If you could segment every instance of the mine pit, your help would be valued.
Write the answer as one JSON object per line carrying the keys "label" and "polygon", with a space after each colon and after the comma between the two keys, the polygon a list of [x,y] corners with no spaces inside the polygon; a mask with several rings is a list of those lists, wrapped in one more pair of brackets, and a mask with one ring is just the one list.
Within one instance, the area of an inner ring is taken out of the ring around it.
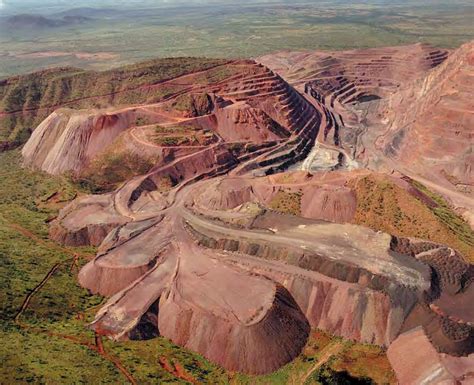
{"label": "mine pit", "polygon": [[[301,352],[313,327],[347,339],[388,349],[388,356],[398,376],[409,384],[419,370],[405,362],[415,340],[426,353],[426,361],[439,363],[445,378],[459,378],[474,353],[474,338],[472,240],[458,225],[463,253],[442,242],[402,236],[403,226],[419,227],[431,238],[430,227],[440,229],[439,214],[446,207],[414,182],[425,183],[468,213],[474,206],[446,177],[468,187],[469,142],[453,141],[440,161],[432,164],[428,155],[451,139],[451,130],[445,129],[443,117],[460,124],[472,114],[472,103],[464,93],[451,93],[450,88],[472,80],[472,65],[461,64],[474,48],[470,43],[452,52],[420,44],[408,46],[297,55],[285,52],[250,60],[231,61],[222,65],[231,75],[203,84],[192,73],[179,78],[180,89],[162,101],[90,111],[56,110],[40,124],[22,150],[24,165],[57,175],[71,173],[79,179],[94,160],[111,149],[141,156],[152,163],[147,172],[124,179],[106,194],[76,197],[50,224],[50,238],[68,246],[99,246],[98,255],[79,272],[79,284],[90,291],[109,298],[90,326],[98,334],[115,339],[152,339],[159,335],[200,354],[228,370],[254,374],[269,374],[296,358]],[[386,214],[392,233],[368,227]],[[425,219],[410,218],[402,206],[411,204]],[[156,93],[178,83],[172,79],[153,86]],[[453,101],[466,104],[467,109],[454,113]],[[458,371],[446,369],[457,362],[464,367]],[[451,242],[451,232],[442,239]]]}

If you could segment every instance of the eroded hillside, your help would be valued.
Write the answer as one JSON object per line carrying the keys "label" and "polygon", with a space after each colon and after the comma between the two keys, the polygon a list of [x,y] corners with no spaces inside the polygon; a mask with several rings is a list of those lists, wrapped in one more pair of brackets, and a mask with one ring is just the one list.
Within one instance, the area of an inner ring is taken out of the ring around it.
{"label": "eroded hillside", "polygon": [[[93,293],[109,297],[90,326],[96,333],[116,340],[166,337],[174,343],[197,352],[226,369],[252,374],[269,374],[299,356],[312,330],[317,328],[340,337],[389,349],[389,358],[400,381],[450,380],[468,384],[474,349],[474,316],[469,305],[474,297],[473,232],[452,205],[467,218],[472,211],[468,179],[461,191],[431,177],[440,161],[428,158],[430,140],[416,140],[424,135],[418,123],[429,110],[444,111],[441,103],[457,104],[436,90],[451,87],[450,95],[463,106],[462,114],[449,114],[451,121],[459,121],[460,137],[469,138],[471,108],[465,87],[472,69],[472,43],[450,54],[424,45],[331,53],[282,53],[252,61],[235,61],[166,80],[149,87],[131,106],[113,106],[110,100],[107,108],[57,109],[39,124],[22,150],[24,165],[56,175],[65,174],[109,192],[101,195],[83,195],[71,201],[50,224],[50,238],[68,247],[96,245],[99,253],[79,271],[79,283]],[[429,365],[437,365],[440,374],[432,378],[426,371],[408,373],[402,358],[411,352],[410,337],[414,333],[423,344]],[[455,150],[447,144],[446,152],[457,154],[443,160],[470,177],[465,139]],[[414,117],[403,123],[408,142],[397,134],[405,116]],[[451,134],[449,125],[435,132],[443,139]],[[407,155],[414,152],[424,157],[417,163]],[[379,143],[392,140],[392,151]],[[420,180],[443,195],[432,193]],[[124,164],[128,172],[118,172]],[[394,137],[401,139],[393,146]]]}
{"label": "eroded hillside", "polygon": [[55,110],[61,107],[84,108],[101,108],[116,105],[126,105],[135,104],[155,99],[159,100],[180,90],[170,88],[162,93],[155,92],[154,85],[179,76],[219,66],[227,62],[223,60],[194,58],[178,58],[176,59],[160,59],[102,72],[86,71],[76,68],[54,68],[26,75],[21,75],[5,79],[0,81],[0,142],[5,147],[23,144],[39,123]]}
{"label": "eroded hillside", "polygon": [[470,41],[451,53],[422,44],[404,47],[324,53],[282,53],[263,57],[258,60],[273,69],[311,98],[315,104],[329,110],[329,122],[319,141],[330,147],[336,146],[338,151],[362,166],[385,171],[396,170],[417,179],[443,195],[456,206],[468,221],[472,223],[473,201],[472,146],[474,106],[472,100],[473,63],[472,58],[474,47]]}

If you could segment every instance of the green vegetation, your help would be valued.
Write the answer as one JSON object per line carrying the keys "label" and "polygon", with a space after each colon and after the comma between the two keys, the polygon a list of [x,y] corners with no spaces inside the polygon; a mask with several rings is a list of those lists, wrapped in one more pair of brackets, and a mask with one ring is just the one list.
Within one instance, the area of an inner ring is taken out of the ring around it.
{"label": "green vegetation", "polygon": [[201,74],[197,77],[197,81],[201,84],[211,84],[220,82],[235,74],[235,69],[229,66],[219,66],[221,67],[216,67],[206,72]]}
{"label": "green vegetation", "polygon": [[145,117],[138,117],[135,122],[135,126],[142,126],[149,125],[149,120]]}
{"label": "green vegetation", "polygon": [[474,262],[474,234],[467,223],[458,215],[454,212],[443,198],[432,192],[419,183],[413,181],[413,186],[417,188],[426,199],[431,199],[434,204],[429,205],[388,179],[369,176],[357,181],[354,186],[357,197],[357,208],[354,222],[374,229],[384,231],[397,236],[408,236],[421,238],[448,245],[458,250],[467,258]]}
{"label": "green vegetation", "polygon": [[355,378],[345,371],[337,371],[333,369],[328,365],[324,364],[321,368],[314,373],[305,383],[306,384],[314,383],[315,382],[322,385],[371,385],[375,383],[369,378]]}
{"label": "green vegetation", "polygon": [[181,146],[185,145],[192,146],[192,145],[196,146],[201,144],[201,143],[199,138],[203,139],[203,132],[196,129],[190,126],[163,126],[157,125],[154,129],[154,135],[151,137],[154,143],[160,146]]}
{"label": "green vegetation", "polygon": [[413,185],[436,202],[437,206],[431,208],[432,213],[444,224],[448,227],[450,231],[456,235],[462,242],[474,248],[474,233],[467,222],[460,216],[454,212],[444,198],[426,188],[425,186],[418,182],[414,181]]}
{"label": "green vegetation", "polygon": [[390,365],[385,356],[383,351],[378,347],[366,344],[357,344],[350,341],[345,341],[341,352],[330,360],[329,369],[340,373],[344,376],[349,375],[354,382],[350,383],[358,383],[354,380],[361,380],[360,384],[389,384],[396,383],[393,372]]}
{"label": "green vegetation", "polygon": [[[202,4],[198,7],[175,6],[172,2],[161,6],[157,2],[141,1],[136,4],[120,4],[114,3],[103,12],[84,13],[85,16],[94,18],[85,23],[61,27],[34,29],[9,28],[0,32],[0,77],[30,71],[49,66],[72,66],[103,70],[111,67],[158,57],[185,56],[230,57],[254,57],[285,49],[299,50],[304,49],[321,50],[344,49],[394,45],[421,42],[452,48],[474,37],[474,27],[472,21],[474,10],[472,2],[465,0],[456,0],[449,2],[437,0],[401,1],[382,2],[373,0],[355,3],[349,0],[333,2],[292,2],[283,0],[267,2],[247,2],[231,3],[224,1],[214,1],[210,4]],[[33,13],[35,7],[25,7],[18,13]],[[19,2],[8,2],[11,7],[20,7]],[[73,6],[63,3],[62,11]],[[45,6],[42,15],[50,8]],[[73,7],[81,7],[75,1]]]}
{"label": "green vegetation", "polygon": [[157,145],[166,146],[176,146],[187,140],[187,138],[186,137],[178,136],[160,136],[162,137],[157,137],[153,140]]}
{"label": "green vegetation", "polygon": [[166,134],[170,134],[185,135],[193,133],[200,132],[200,130],[190,125],[187,125],[183,124],[181,125],[170,125],[166,126],[156,125],[154,128],[155,134],[160,135]]}
{"label": "green vegetation", "polygon": [[[9,114],[0,118],[0,140],[18,141],[23,142],[28,138],[30,133],[48,114],[50,110],[65,105],[74,108],[96,108],[114,105],[128,105],[144,102],[151,98],[154,102],[170,94],[166,92],[160,96],[147,86],[187,74],[208,69],[225,63],[225,60],[197,58],[171,58],[169,59],[158,59],[101,72],[79,70],[72,68],[58,68],[10,78],[6,81],[0,83],[0,110]],[[19,114],[14,112],[29,110]]]}
{"label": "green vegetation", "polygon": [[[105,299],[98,296],[90,295],[77,284],[77,271],[95,252],[90,248],[64,248],[48,240],[47,220],[57,213],[59,208],[81,191],[64,177],[53,177],[19,168],[20,156],[18,151],[8,151],[0,154],[0,246],[0,336],[2,343],[0,350],[2,361],[0,372],[2,383],[69,384],[128,384],[127,380],[110,359],[100,355],[96,348],[94,334],[86,327]],[[104,347],[109,357],[120,362],[139,384],[184,384],[189,382],[178,378],[175,367],[198,383],[246,385],[257,384],[276,385],[303,378],[319,360],[325,347],[335,343],[345,343],[341,358],[330,362],[330,368],[336,371],[347,370],[353,377],[358,365],[367,368],[363,375],[373,378],[377,384],[393,383],[393,374],[389,369],[381,376],[379,367],[389,368],[383,352],[376,348],[346,342],[315,330],[302,354],[295,360],[274,373],[264,376],[250,376],[226,372],[197,354],[182,349],[163,338],[146,341],[115,342],[104,340]],[[56,264],[60,265],[48,281],[31,298],[30,304],[15,323],[14,319],[24,300]],[[343,358],[357,349],[370,349],[374,356],[359,354]],[[163,180],[163,188],[168,187],[172,180]],[[346,366],[341,370],[338,362],[344,362]],[[169,367],[159,364],[163,361],[167,362]],[[74,254],[80,255],[75,264]]]}
{"label": "green vegetation", "polygon": [[201,116],[210,113],[212,109],[212,104],[209,95],[206,93],[200,93],[198,94],[185,94],[178,97],[174,102],[172,106],[175,109],[182,112],[187,116],[192,117]]}
{"label": "green vegetation", "polygon": [[291,193],[281,190],[277,192],[277,193],[270,202],[269,207],[271,209],[283,213],[294,215],[301,215],[301,200],[302,194],[301,192]]}
{"label": "green vegetation", "polygon": [[[85,249],[69,250],[57,246],[47,239],[47,226],[45,222],[56,210],[45,205],[48,200],[58,192],[64,201],[70,199],[75,195],[74,187],[64,178],[53,178],[40,173],[31,173],[18,167],[19,155],[16,151],[0,154],[0,163],[2,167],[0,178],[0,321],[2,369],[0,375],[3,383],[79,383],[79,379],[85,383],[94,381],[95,374],[87,370],[88,366],[97,368],[97,373],[111,384],[117,376],[115,368],[111,365],[102,362],[99,356],[90,353],[89,349],[61,338],[49,336],[48,332],[65,333],[76,336],[83,332],[83,324],[79,325],[74,316],[100,303],[102,299],[88,294],[75,283],[75,268],[71,269],[73,253],[92,254],[92,250]],[[28,307],[19,319],[19,325],[13,321],[25,298],[57,262],[61,264],[54,274],[54,280],[48,281],[43,288],[33,297]]]}
{"label": "green vegetation", "polygon": [[[1,154],[2,166],[2,172],[0,176],[0,256],[0,273],[2,277],[0,281],[2,288],[0,292],[0,304],[1,320],[12,319],[21,304],[22,298],[29,290],[28,281],[40,282],[42,278],[52,266],[54,262],[58,262],[67,257],[63,253],[54,248],[48,250],[41,244],[33,246],[28,238],[14,226],[20,226],[24,233],[33,232],[41,241],[46,241],[48,233],[44,221],[52,214],[51,210],[40,208],[40,204],[54,191],[62,191],[65,197],[73,197],[70,191],[74,188],[64,180],[47,178],[40,174],[31,174],[17,167],[18,155],[12,156],[12,153]],[[55,312],[54,306],[47,310]],[[28,255],[25,250],[31,251]]]}
{"label": "green vegetation", "polygon": [[108,152],[94,159],[87,169],[83,171],[80,177],[73,179],[83,188],[92,193],[101,193],[114,190],[121,183],[132,178],[133,176],[145,174],[156,164],[156,159],[147,158],[135,153],[125,151],[123,152]]}
{"label": "green vegetation", "polygon": [[178,77],[187,74],[208,69],[225,63],[225,60],[198,58],[184,58],[157,59],[100,72],[80,70],[72,68],[60,68],[9,78],[6,84],[1,84],[0,93],[2,97],[0,108],[6,112],[16,111],[25,108],[29,109],[41,107],[49,107],[64,103],[73,102],[79,99],[108,95],[134,89],[138,87],[153,84]]}

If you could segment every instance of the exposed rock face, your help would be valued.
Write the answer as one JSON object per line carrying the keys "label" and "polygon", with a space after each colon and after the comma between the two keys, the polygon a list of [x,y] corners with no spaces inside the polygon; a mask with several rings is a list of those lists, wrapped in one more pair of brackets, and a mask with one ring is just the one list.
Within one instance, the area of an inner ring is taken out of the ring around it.
{"label": "exposed rock face", "polygon": [[[389,121],[389,130],[381,141],[380,146],[385,146],[384,151],[411,170],[434,182],[442,184],[451,190],[469,193],[474,183],[472,172],[474,157],[472,150],[472,141],[474,122],[474,104],[472,97],[474,66],[472,59],[474,52],[474,42],[464,45],[455,51],[441,64],[429,73],[427,77],[417,81],[413,87],[390,97],[383,107],[383,113]],[[404,114],[397,114],[393,112],[403,110]],[[412,161],[416,153],[416,162]]]}
{"label": "exposed rock face", "polygon": [[215,107],[214,102],[212,96],[206,93],[191,93],[178,96],[171,104],[172,108],[182,112],[184,116],[189,118],[194,117],[202,116],[211,114]]}
{"label": "exposed rock face", "polygon": [[296,303],[285,289],[268,278],[225,263],[215,264],[216,256],[194,246],[191,240],[186,241],[188,235],[176,226],[172,227],[171,218],[166,218],[162,221],[141,228],[134,223],[128,224],[109,236],[98,257],[83,268],[79,276],[80,283],[94,292],[106,295],[114,295],[97,316],[93,326],[99,333],[121,338],[138,334],[135,330],[154,303],[158,301],[157,328],[160,334],[169,338],[176,343],[194,350],[229,369],[259,374],[273,371],[296,356],[304,345],[309,333],[309,324]]}
{"label": "exposed rock face", "polygon": [[[269,217],[260,217],[248,232],[231,234],[241,240],[224,239],[228,233],[226,227],[194,216],[189,211],[185,216],[189,229],[178,230],[176,218],[167,217],[159,222],[147,221],[132,221],[110,233],[102,245],[98,257],[81,271],[80,283],[92,291],[106,295],[114,295],[97,317],[94,327],[98,332],[120,338],[136,338],[140,333],[140,324],[144,317],[156,320],[159,333],[186,347],[193,349],[229,369],[255,373],[263,373],[273,370],[296,355],[305,341],[309,324],[355,340],[389,346],[412,316],[414,305],[430,293],[429,270],[399,253],[423,253],[426,248],[420,250],[402,246],[403,242],[393,242],[390,237],[370,235],[371,231],[348,227],[315,227],[313,222],[281,216],[274,231],[279,234],[277,242],[251,237],[277,221]],[[301,250],[297,247],[303,240],[308,235],[318,248]],[[255,359],[270,346],[273,353],[268,361]],[[288,239],[296,239],[296,244],[278,245],[288,233]],[[352,257],[348,251],[363,246],[363,254]],[[189,230],[199,241],[199,247],[187,239]],[[199,188],[190,196],[205,195],[206,188]],[[395,259],[384,252],[390,248],[398,253]],[[359,246],[344,244],[358,239],[362,242]],[[350,234],[346,241],[335,234]],[[221,254],[218,249],[232,251],[234,254]],[[250,305],[255,298],[262,300],[261,304]],[[345,255],[342,260],[330,258],[337,255]],[[156,302],[158,308],[149,311]],[[403,270],[411,265],[414,270]],[[257,313],[247,312],[254,308]],[[245,199],[252,198],[244,193]]]}
{"label": "exposed rock face", "polygon": [[111,114],[79,113],[68,110],[61,110],[53,113],[36,129],[22,151],[25,165],[41,169],[52,174],[60,174],[66,171],[78,172],[96,155],[103,149],[105,143],[110,143],[124,130],[132,124],[134,113]]}
{"label": "exposed rock face", "polygon": [[[405,267],[401,270],[390,262],[390,257],[384,257],[384,248],[391,242],[389,236],[367,236],[357,226],[325,225],[316,226],[313,221],[291,220],[282,216],[277,219],[273,216],[262,215],[254,223],[257,228],[265,229],[271,226],[276,235],[277,246],[263,241],[263,236],[255,239],[241,240],[251,235],[246,231],[234,231],[239,240],[230,239],[215,226],[208,225],[202,222],[197,226],[195,235],[203,246],[237,252],[241,255],[251,255],[267,260],[284,261],[301,269],[291,269],[292,273],[279,262],[266,266],[264,270],[257,260],[245,259],[239,262],[239,257],[227,257],[239,265],[253,266],[253,271],[259,273],[263,271],[269,276],[286,286],[305,313],[312,326],[321,328],[342,336],[364,342],[387,346],[399,334],[406,319],[410,319],[413,306],[419,301],[423,302],[430,291],[429,286],[422,276],[429,277],[429,270],[398,253],[394,261]],[[340,233],[346,235],[347,239],[351,239],[352,245],[346,244],[335,235]],[[359,247],[355,240],[362,240],[364,247],[362,255],[355,251]],[[451,349],[449,340],[439,341],[440,347]],[[418,269],[418,273],[402,271],[408,266]],[[306,237],[315,243],[313,247],[306,244]],[[285,240],[285,250],[277,245]],[[412,274],[420,276],[415,280],[411,280]],[[425,319],[415,318],[417,322],[423,323]],[[411,285],[420,285],[417,289]],[[302,251],[299,245],[304,246]]]}
{"label": "exposed rock face", "polygon": [[[252,202],[261,206],[279,211],[275,204],[279,198],[279,194],[290,197],[298,197],[299,202],[295,205],[298,209],[296,214],[304,218],[324,220],[339,223],[358,223],[355,217],[358,206],[360,211],[366,206],[364,193],[368,193],[365,189],[361,192],[358,185],[367,181],[373,181],[373,185],[369,184],[367,188],[368,192],[375,191],[380,187],[374,183],[379,183],[381,189],[393,187],[394,194],[401,191],[406,193],[404,200],[417,203],[421,201],[427,207],[438,207],[438,204],[411,184],[410,179],[402,175],[388,175],[380,173],[374,173],[367,170],[347,171],[340,170],[329,173],[317,173],[311,174],[301,171],[283,174],[270,175],[264,178],[238,177],[225,179],[209,186],[208,190],[196,196],[194,203],[212,216],[213,210],[243,210],[246,203]],[[391,222],[393,218],[385,218],[386,222]],[[383,196],[375,199],[384,200]]]}
{"label": "exposed rock face", "polygon": [[61,211],[60,215],[51,223],[49,236],[54,240],[62,244],[70,246],[81,246],[90,245],[99,246],[110,231],[120,225],[127,221],[113,210],[113,202],[109,194],[95,198],[87,197],[75,200]]}
{"label": "exposed rock face", "polygon": [[[472,267],[459,257],[460,272],[452,279],[445,275],[437,253],[443,246],[411,239],[399,239],[358,226],[333,224],[268,212],[244,210],[242,203],[255,202],[269,190],[268,182],[253,186],[243,178],[219,180],[203,181],[178,190],[169,209],[157,206],[144,214],[133,202],[134,189],[126,186],[109,196],[123,224],[110,232],[102,243],[98,256],[84,267],[79,276],[80,283],[93,292],[112,297],[98,315],[92,326],[97,332],[118,339],[148,337],[160,334],[181,345],[197,351],[228,369],[252,373],[268,373],[294,358],[305,343],[310,327],[317,327],[343,337],[387,347],[405,330],[420,326],[431,336],[435,349],[462,356],[472,351],[472,329],[470,312],[457,320],[448,319],[448,314],[462,314],[463,294],[470,290]],[[447,296],[452,307],[445,307],[437,301]],[[138,179],[129,183],[136,186],[143,182]],[[62,226],[71,226],[63,219]],[[89,205],[97,198],[91,196]],[[266,360],[256,359],[263,354]]]}
{"label": "exposed rock face", "polygon": [[[367,287],[366,282],[371,279],[377,280],[370,275],[340,264],[335,264],[331,266],[328,262],[306,254],[300,257],[308,263],[299,264],[300,269],[289,269],[284,267],[284,263],[295,263],[292,256],[288,258],[280,256],[284,262],[267,263],[271,266],[259,266],[258,261],[245,261],[247,265],[253,266],[251,272],[265,274],[286,287],[300,307],[313,328],[318,328],[339,336],[360,342],[388,346],[399,332],[404,319],[415,300],[416,295],[412,292],[400,290],[389,294]],[[257,244],[251,244],[239,243],[238,251],[252,254],[258,257],[266,256],[270,253],[277,254],[278,250],[267,247],[260,247],[256,252]],[[230,242],[217,246],[229,251],[235,251],[235,243]],[[324,265],[320,274],[315,268],[316,261]],[[202,239],[203,245],[210,241]],[[400,296],[397,303],[396,294]],[[234,263],[240,263],[234,259]]]}
{"label": "exposed rock face", "polygon": [[[168,58],[158,59],[101,72],[83,70],[72,67],[63,67],[46,69],[34,73],[16,76],[0,80],[0,141],[14,141],[24,144],[34,129],[53,112],[59,108],[89,109],[105,108],[159,101],[183,90],[189,88],[191,84],[207,83],[207,79],[194,74],[195,71],[208,71],[209,77],[213,77],[213,69],[217,72],[226,71],[232,74],[236,66],[227,67],[228,60],[197,58]],[[72,16],[64,20],[68,23],[80,17]]]}
{"label": "exposed rock face", "polygon": [[[444,380],[465,372],[466,357],[474,351],[474,313],[469,305],[474,295],[474,268],[452,247],[417,239],[397,237],[352,224],[358,209],[357,182],[372,172],[365,170],[351,172],[336,170],[367,164],[380,168],[391,166],[391,160],[403,152],[404,135],[398,136],[396,150],[389,155],[373,138],[379,135],[381,144],[396,131],[381,130],[402,119],[383,112],[383,108],[424,98],[414,90],[419,84],[429,97],[426,105],[408,113],[416,120],[427,112],[436,92],[430,76],[452,76],[444,62],[448,53],[422,45],[406,47],[332,53],[302,53],[277,55],[278,60],[262,59],[282,72],[296,89],[266,67],[251,61],[238,62],[235,75],[211,84],[191,86],[164,102],[111,111],[79,112],[66,116],[57,111],[39,127],[23,150],[25,163],[56,174],[69,170],[78,172],[120,134],[129,141],[127,148],[144,148],[161,153],[156,165],[144,175],[134,177],[107,195],[81,197],[64,209],[51,226],[51,237],[67,245],[99,244],[99,254],[80,271],[79,283],[92,292],[111,297],[91,325],[97,333],[116,339],[166,337],[178,344],[196,351],[225,368],[255,374],[270,373],[299,355],[313,326],[343,337],[387,347],[395,343],[393,361],[402,382],[426,378],[422,365],[407,375],[399,358],[406,334],[418,329],[429,342],[428,353]],[[384,177],[426,205],[437,208],[437,204],[399,174]],[[192,135],[199,131],[208,142],[182,146],[154,141],[166,135]],[[318,157],[319,148],[332,153],[329,173],[307,174]],[[294,200],[292,216],[268,209],[288,204],[285,199]],[[438,357],[448,353],[447,363],[461,367],[454,375]],[[281,174],[292,166],[304,171]],[[166,189],[161,185],[165,178],[170,183]],[[425,80],[425,72],[437,66]]]}
{"label": "exposed rock face", "polygon": [[[319,128],[319,115],[307,101],[279,77],[264,67],[249,61],[234,64],[240,74],[213,84],[191,86],[184,92],[171,96],[170,100],[160,103],[151,103],[131,108],[99,110],[57,110],[38,126],[23,149],[24,162],[26,166],[32,166],[53,174],[58,174],[69,171],[79,175],[94,158],[108,150],[116,150],[112,145],[118,145],[114,140],[126,130],[128,134],[121,144],[123,151],[134,151],[145,146],[144,154],[151,150],[156,154],[164,154],[156,166],[161,168],[171,160],[153,138],[155,130],[164,129],[179,134],[180,130],[188,130],[192,136],[193,130],[212,130],[221,142],[228,142],[231,149],[233,145],[250,143],[274,146],[281,141],[287,145],[271,159],[265,159],[269,174],[277,169],[285,169],[295,162],[302,159],[312,146]],[[187,146],[186,151],[200,153],[202,146]],[[172,144],[165,146],[180,148]],[[255,152],[251,156],[264,154]],[[177,138],[172,136],[171,143]],[[178,179],[186,178],[182,174]]]}
{"label": "exposed rock face", "polygon": [[422,328],[416,328],[399,336],[392,344],[387,352],[389,360],[395,371],[400,384],[431,384],[435,385],[460,384],[465,385],[472,384],[473,380],[474,354],[461,358],[455,358],[445,354],[441,354],[437,352],[424,332]]}
{"label": "exposed rock face", "polygon": [[316,52],[312,53],[286,52],[262,57],[258,60],[280,74],[293,86],[306,93],[317,109],[322,112],[323,120],[318,140],[323,148],[338,149],[347,166],[355,162],[383,171],[394,169],[417,179],[435,189],[455,204],[469,221],[473,223],[472,187],[474,183],[472,176],[472,134],[474,105],[472,101],[474,42],[469,42],[451,53],[422,44],[403,47],[395,47],[339,52]]}
{"label": "exposed rock face", "polygon": [[315,191],[309,188],[304,190],[301,203],[302,217],[319,219],[341,223],[351,222],[354,217],[357,204],[355,194],[350,188],[344,187],[323,186],[323,187]]}
{"label": "exposed rock face", "polygon": [[216,110],[216,131],[225,141],[250,141],[256,143],[287,138],[290,134],[286,129],[281,126],[260,109],[256,109],[244,103],[238,103],[223,109]]}
{"label": "exposed rock face", "polygon": [[324,114],[327,120],[324,130],[321,134],[321,139],[328,143],[342,146],[347,149],[353,149],[356,144],[355,140],[358,134],[356,129],[359,122],[359,112],[351,107],[358,104],[377,101],[399,92],[399,89],[411,85],[414,80],[424,77],[429,69],[438,65],[444,61],[448,55],[446,51],[432,48],[426,45],[417,44],[409,46],[380,48],[334,52],[284,52],[265,56],[258,59],[262,63],[278,73],[291,84],[311,97],[316,105]]}
{"label": "exposed rock face", "polygon": [[[273,293],[273,298],[269,299],[270,308],[258,311],[247,318],[236,320],[228,319],[227,308],[223,315],[209,310],[210,303],[203,301],[202,306],[197,308],[189,304],[191,299],[195,301],[195,294],[191,292],[200,288],[196,283],[189,284],[189,292],[181,295],[171,295],[160,301],[159,321],[158,325],[160,332],[179,345],[198,351],[206,357],[229,370],[259,374],[273,371],[280,367],[282,363],[288,362],[298,355],[305,343],[309,334],[309,325],[301,311],[287,290],[276,284]],[[255,283],[247,279],[244,285],[240,286],[236,277],[224,276],[219,271],[219,279],[228,278],[227,282],[228,286],[220,287],[228,293],[234,292],[239,298],[239,302],[247,309],[255,309],[246,301],[261,293],[256,292]],[[202,296],[209,296],[209,291],[202,291]],[[252,288],[249,292],[248,287]]]}

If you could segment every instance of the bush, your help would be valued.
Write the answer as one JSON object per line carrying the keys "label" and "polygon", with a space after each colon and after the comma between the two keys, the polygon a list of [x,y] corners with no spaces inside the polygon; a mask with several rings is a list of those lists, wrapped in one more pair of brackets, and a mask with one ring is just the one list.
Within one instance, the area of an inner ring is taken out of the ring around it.
{"label": "bush", "polygon": [[114,190],[119,184],[137,175],[146,174],[155,164],[151,159],[143,157],[138,154],[125,152],[123,153],[109,153],[97,159],[84,171],[80,177],[74,179],[82,188],[94,193],[106,192]]}

